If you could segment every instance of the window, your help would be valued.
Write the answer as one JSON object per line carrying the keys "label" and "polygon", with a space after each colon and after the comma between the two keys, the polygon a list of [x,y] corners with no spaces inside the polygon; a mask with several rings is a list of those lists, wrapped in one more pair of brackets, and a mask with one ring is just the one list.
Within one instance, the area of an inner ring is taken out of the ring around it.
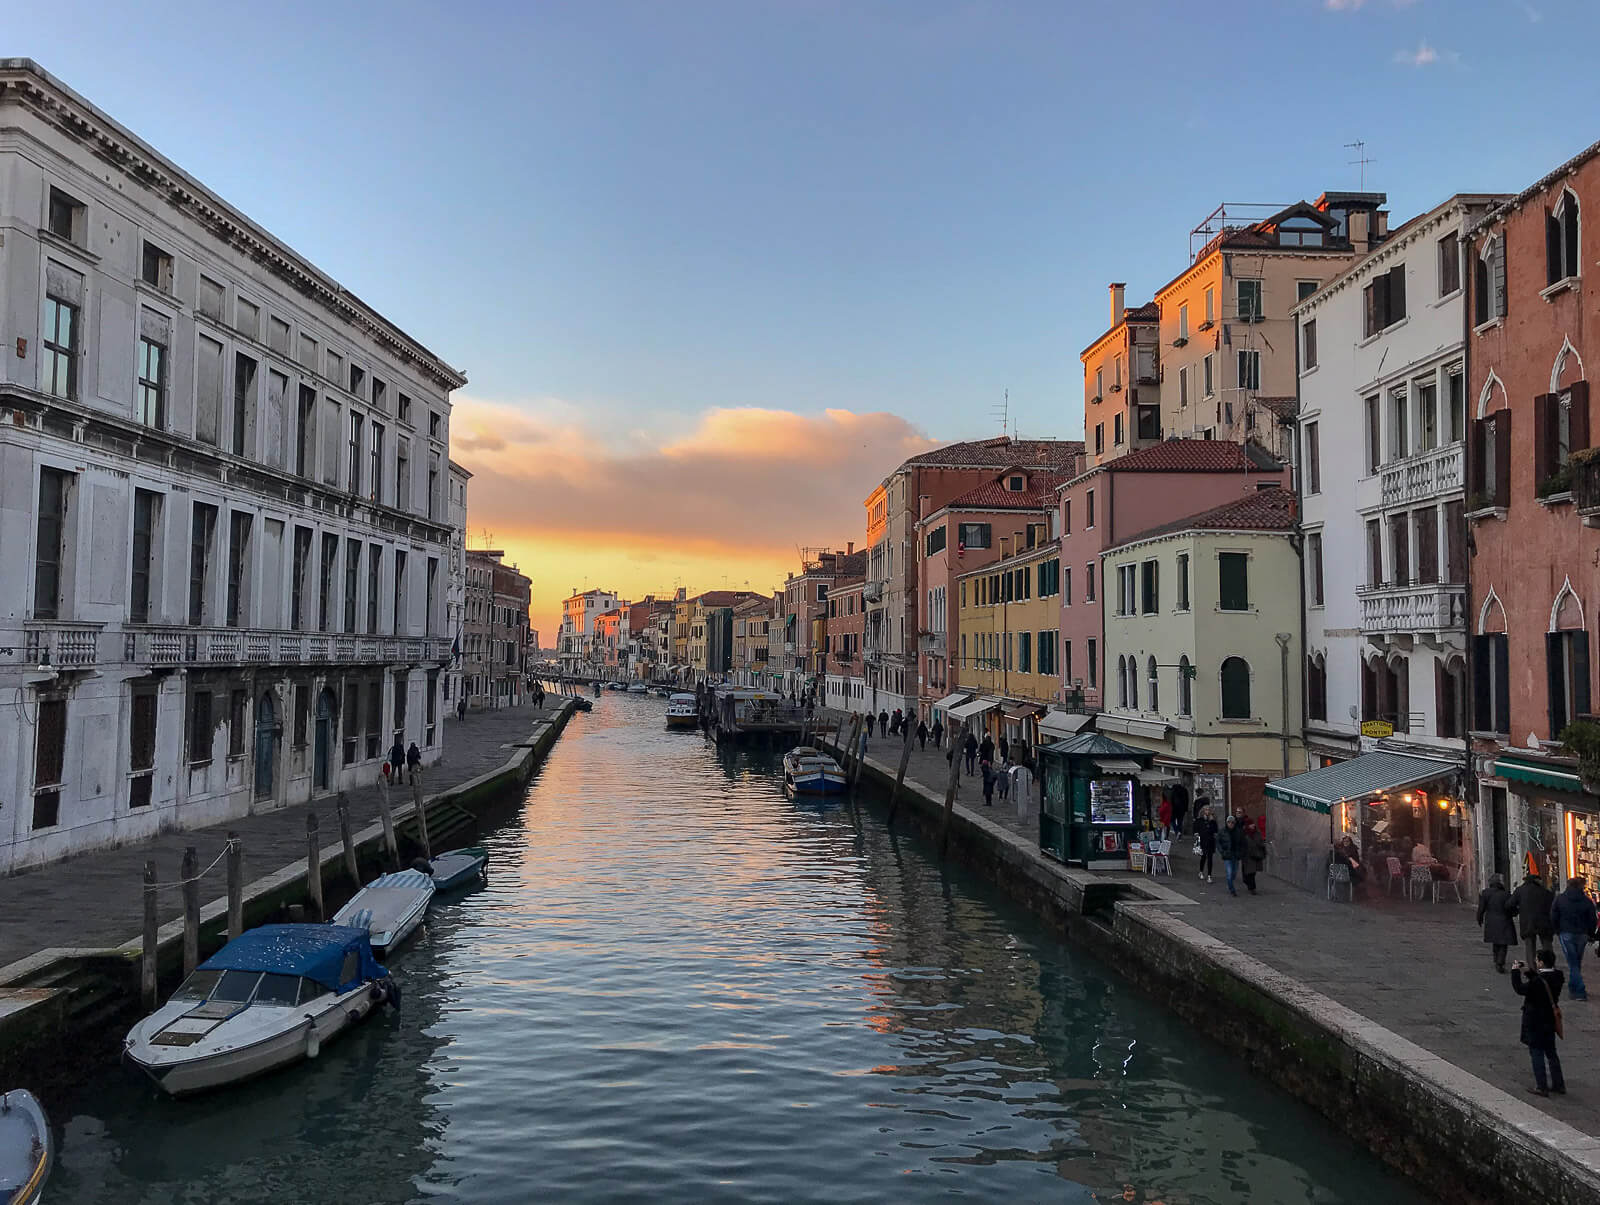
{"label": "window", "polygon": [[1261,354],[1259,350],[1241,350],[1237,352],[1238,386],[1241,390],[1255,391],[1260,389],[1260,374]]}
{"label": "window", "polygon": [[141,336],[138,349],[137,419],[144,425],[156,429],[165,429],[165,415],[166,345]]}
{"label": "window", "polygon": [[1209,329],[1215,321],[1214,286],[1208,286],[1205,291],[1205,323],[1202,329]]}
{"label": "window", "polygon": [[1250,683],[1250,673],[1248,663],[1238,657],[1229,657],[1222,662],[1220,672],[1221,694],[1221,714],[1223,719],[1243,720],[1251,718]]}
{"label": "window", "polygon": [[1133,564],[1117,566],[1117,615],[1129,615],[1137,613],[1137,569]]}
{"label": "window", "polygon": [[1062,606],[1070,606],[1072,602],[1071,571],[1070,566],[1061,571],[1061,582]]}
{"label": "window", "polygon": [[1408,514],[1400,513],[1389,517],[1392,580],[1391,585],[1402,586],[1411,584],[1409,545],[1409,535],[1410,519]]}
{"label": "window", "polygon": [[197,689],[190,695],[187,738],[187,758],[191,765],[208,764],[212,759],[212,692]]}
{"label": "window", "polygon": [[440,414],[430,411],[429,416],[429,433],[431,439],[443,439],[442,428],[442,420]]}
{"label": "window", "polygon": [[1448,412],[1448,425],[1446,437],[1451,442],[1464,440],[1466,433],[1465,398],[1465,381],[1464,372],[1457,366],[1450,369],[1447,376]]}
{"label": "window", "polygon": [[1159,406],[1154,404],[1141,404],[1136,407],[1135,418],[1137,426],[1137,437],[1141,440],[1153,441],[1161,439],[1160,416]]}
{"label": "window", "polygon": [[142,247],[141,279],[145,283],[167,293],[172,293],[173,271],[173,256],[147,240]]}
{"label": "window", "polygon": [[1389,458],[1391,462],[1403,459],[1409,454],[1408,409],[1408,398],[1405,390],[1401,387],[1390,394],[1390,454]]}
{"label": "window", "polygon": [[1305,321],[1302,328],[1303,355],[1302,368],[1306,370],[1316,368],[1318,363],[1316,335],[1317,329],[1315,318]]}
{"label": "window", "polygon": [[247,699],[246,692],[241,689],[235,689],[230,692],[229,732],[229,756],[233,758],[242,757],[245,750],[246,724],[246,707]]}
{"label": "window", "polygon": [[1086,642],[1087,684],[1090,689],[1098,689],[1099,667],[1097,652],[1097,638],[1088,638]]}
{"label": "window", "polygon": [[312,529],[296,526],[293,539],[293,564],[291,586],[291,630],[302,630],[307,618],[305,612],[305,594],[309,584],[310,562],[313,534]]}
{"label": "window", "polygon": [[42,390],[54,396],[74,400],[77,395],[76,360],[79,307],[54,296],[47,296],[44,309],[43,327]]}
{"label": "window", "polygon": [[365,371],[352,362],[349,367],[349,392],[364,400],[364,388],[366,376]]}
{"label": "window", "polygon": [[1508,637],[1505,633],[1477,635],[1472,638],[1474,707],[1473,724],[1478,732],[1509,734],[1510,703]]}
{"label": "window", "polygon": [[371,425],[370,478],[368,484],[369,496],[373,502],[382,503],[383,481],[384,427],[374,421]]}
{"label": "window", "polygon": [[1476,325],[1481,326],[1504,317],[1507,311],[1507,298],[1504,235],[1497,235],[1484,242],[1475,266],[1474,319]]}
{"label": "window", "polygon": [[1311,606],[1325,606],[1324,568],[1323,561],[1323,535],[1319,532],[1309,533],[1307,540],[1307,553],[1310,582]]}
{"label": "window", "polygon": [[374,376],[371,381],[371,401],[373,408],[387,414],[387,384],[381,379]]}
{"label": "window", "polygon": [[1546,217],[1547,285],[1580,275],[1579,240],[1579,206],[1576,196],[1569,190],[1564,190],[1554,209]]}
{"label": "window", "polygon": [[212,550],[218,514],[217,506],[195,502],[192,512],[188,614],[190,626],[200,626],[212,618],[208,602],[208,588],[210,580]]}
{"label": "window", "polygon": [[352,412],[350,416],[350,425],[348,451],[349,467],[349,490],[353,493],[359,493],[361,489],[363,419],[361,415]]}
{"label": "window", "polygon": [[1415,538],[1416,582],[1423,584],[1439,583],[1438,513],[1436,506],[1421,507],[1414,512]]}
{"label": "window", "polygon": [[[1178,665],[1177,696],[1178,713],[1183,716],[1192,716],[1192,673],[1190,659],[1186,655],[1181,657]],[[1152,697],[1154,697],[1154,682],[1155,672],[1152,657]]]}
{"label": "window", "polygon": [[47,220],[49,232],[59,238],[82,246],[86,241],[86,211],[84,205],[60,190],[52,187],[49,191]]}
{"label": "window", "polygon": [[1097,368],[1095,379],[1095,392],[1092,399],[1093,402],[1098,402],[1104,397],[1103,368]]}
{"label": "window", "polygon": [[1465,710],[1465,668],[1463,663],[1448,664],[1443,658],[1435,658],[1435,711],[1437,735],[1444,738],[1459,739],[1465,736],[1466,723]]}
{"label": "window", "polygon": [[1446,503],[1444,516],[1446,551],[1446,581],[1453,584],[1462,584],[1466,583],[1467,567],[1465,503],[1457,500]]}
{"label": "window", "polygon": [[1406,309],[1404,265],[1397,265],[1389,271],[1377,277],[1366,286],[1364,292],[1365,336],[1371,337],[1406,318]]}
{"label": "window", "polygon": [[334,584],[335,563],[337,558],[339,537],[325,532],[322,536],[318,596],[319,601],[318,620],[318,631],[331,632],[333,624]]}
{"label": "window", "polygon": [[1384,560],[1380,519],[1371,519],[1366,522],[1367,568],[1367,584],[1369,588],[1378,588],[1384,584],[1383,570]]}
{"label": "window", "polygon": [[1092,561],[1086,564],[1085,585],[1085,601],[1091,603],[1096,602],[1095,573],[1095,565]]}
{"label": "window", "polygon": [[1027,632],[1019,633],[1016,650],[1016,670],[1021,673],[1031,673],[1031,659],[1032,643]]}
{"label": "window", "polygon": [[1126,657],[1119,655],[1117,665],[1117,677],[1118,707],[1128,707],[1128,679]]}
{"label": "window", "polygon": [[1320,493],[1320,427],[1318,422],[1313,421],[1306,424],[1304,432],[1305,482],[1306,493],[1314,495]]}
{"label": "window", "polygon": [[1320,654],[1313,657],[1308,657],[1306,669],[1308,719],[1327,721],[1327,683],[1325,658]]}
{"label": "window", "polygon": [[234,424],[232,446],[234,454],[239,456],[254,455],[254,442],[256,361],[241,354],[236,354],[234,390]]}
{"label": "window", "polygon": [[1371,396],[1364,399],[1367,463],[1367,475],[1373,475],[1377,472],[1382,462],[1381,451],[1381,427],[1379,413],[1379,397]]}
{"label": "window", "polygon": [[1159,608],[1159,566],[1156,560],[1145,560],[1140,566],[1140,613],[1147,615],[1158,613]]}
{"label": "window", "polygon": [[1179,399],[1180,409],[1188,407],[1189,401],[1189,366],[1185,365],[1179,368]]}
{"label": "window", "polygon": [[1120,446],[1124,441],[1124,421],[1123,414],[1118,413],[1113,416],[1113,440],[1114,446]]}
{"label": "window", "polygon": [[160,510],[160,494],[135,488],[134,495],[132,545],[132,562],[130,584],[130,623],[145,623],[150,621],[151,607],[151,586],[154,576],[155,562],[154,557]]}
{"label": "window", "polygon": [[224,390],[224,345],[202,334],[197,338],[197,370],[196,393],[195,439],[213,446],[218,446]]}
{"label": "window", "polygon": [[1202,363],[1203,373],[1203,396],[1208,398],[1214,396],[1215,391],[1213,361],[1215,353],[1208,353],[1204,358]]}
{"label": "window", "polygon": [[405,579],[407,555],[404,551],[396,549],[394,556],[394,593],[393,632],[398,635],[406,633]]}
{"label": "window", "polygon": [[1188,307],[1185,303],[1179,305],[1178,316],[1178,345],[1185,343],[1189,336],[1189,328]]}
{"label": "window", "polygon": [[986,523],[965,523],[958,526],[958,544],[961,549],[988,549],[991,545],[991,525]]}
{"label": "window", "polygon": [[36,528],[35,569],[33,615],[34,619],[56,619],[62,617],[66,556],[67,515],[71,474],[41,467],[39,481],[39,505]]}
{"label": "window", "polygon": [[133,809],[148,806],[151,802],[155,748],[157,713],[157,696],[154,690],[136,689],[132,692],[129,739],[129,769],[132,776],[129,786],[129,808]]}
{"label": "window", "polygon": [[1535,452],[1535,478],[1545,492],[1550,490],[1544,481],[1567,465],[1572,452],[1588,446],[1588,382],[1578,382],[1563,394],[1547,394],[1536,397],[1534,402]]}
{"label": "window", "polygon": [[1460,250],[1458,233],[1453,231],[1438,240],[1438,291],[1441,298],[1448,296],[1461,289]]}
{"label": "window", "polygon": [[230,514],[230,537],[225,622],[228,627],[241,627],[243,619],[247,618],[244,597],[247,585],[249,561],[248,550],[253,516],[249,513],[235,510]]}
{"label": "window", "polygon": [[395,508],[402,510],[409,510],[411,490],[410,471],[410,446],[407,440],[399,438],[396,444],[396,457]]}
{"label": "window", "polygon": [[[1471,465],[1471,505],[1474,510],[1488,507],[1507,508],[1509,504],[1510,448],[1511,413],[1507,410],[1501,410],[1475,421]],[[1540,448],[1535,446],[1536,459],[1540,457]]]}
{"label": "window", "polygon": [[1105,446],[1104,435],[1104,423],[1096,423],[1094,430],[1094,450],[1097,455],[1103,454]]}
{"label": "window", "polygon": [[1236,281],[1237,289],[1238,317],[1241,322],[1252,322],[1260,320],[1263,316],[1262,299],[1262,281],[1258,279],[1241,278]]}
{"label": "window", "polygon": [[1304,301],[1316,292],[1319,286],[1319,282],[1312,280],[1299,280],[1296,287],[1296,300],[1297,304]]}
{"label": "window", "polygon": [[1159,712],[1158,666],[1155,657],[1150,655],[1147,662],[1147,709],[1152,712]]}
{"label": "window", "polygon": [[236,303],[236,329],[252,340],[260,340],[260,311],[258,306],[243,298],[237,298]]}
{"label": "window", "polygon": [[1418,447],[1419,452],[1431,451],[1438,446],[1439,439],[1438,422],[1437,389],[1435,384],[1432,380],[1416,382],[1413,387],[1417,397]]}
{"label": "window", "polygon": [[1086,527],[1090,529],[1094,528],[1096,523],[1095,512],[1095,491],[1091,489],[1086,492]]}
{"label": "window", "polygon": [[1589,664],[1589,641],[1587,631],[1558,631],[1546,634],[1549,711],[1549,736],[1554,740],[1574,720],[1590,711]]}
{"label": "window", "polygon": [[1219,608],[1224,611],[1246,611],[1250,609],[1248,582],[1248,554],[1232,552],[1222,552],[1218,554],[1219,586]]}
{"label": "window", "polygon": [[343,632],[352,634],[357,631],[358,587],[360,575],[362,544],[359,539],[346,539],[345,546],[343,616]]}

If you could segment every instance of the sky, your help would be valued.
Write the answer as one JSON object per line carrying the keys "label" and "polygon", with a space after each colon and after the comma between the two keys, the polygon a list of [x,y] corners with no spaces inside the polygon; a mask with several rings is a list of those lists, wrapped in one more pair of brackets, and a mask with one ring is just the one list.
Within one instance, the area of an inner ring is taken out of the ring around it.
{"label": "sky", "polygon": [[941,442],[999,434],[1001,402],[1021,436],[1082,437],[1081,350],[1107,327],[1107,283],[1124,280],[1135,305],[1187,265],[1190,230],[1222,202],[1285,203],[1362,183],[1349,142],[1365,141],[1367,187],[1387,192],[1394,226],[1457,191],[1517,191],[1600,136],[1600,78],[1571,57],[1600,33],[1600,7],[1588,0],[1252,0],[1211,5],[790,0],[583,3],[99,4],[11,6],[0,53],[33,58],[469,375],[453,402],[452,456],[476,474],[469,489],[470,543],[502,546],[533,579],[534,625],[551,644],[564,595],[598,585],[635,597],[652,590],[774,587],[797,564],[799,548],[863,541],[865,497],[904,456]]}

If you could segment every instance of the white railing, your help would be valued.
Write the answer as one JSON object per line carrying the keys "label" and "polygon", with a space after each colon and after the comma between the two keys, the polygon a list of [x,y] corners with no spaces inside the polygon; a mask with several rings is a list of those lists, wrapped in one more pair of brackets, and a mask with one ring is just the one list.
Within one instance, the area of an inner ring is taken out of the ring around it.
{"label": "white railing", "polygon": [[1457,442],[1382,467],[1381,477],[1381,499],[1384,506],[1405,505],[1438,497],[1464,488],[1464,445]]}
{"label": "white railing", "polygon": [[26,626],[26,662],[33,665],[47,663],[56,667],[89,666],[97,663],[100,626],[62,621],[29,621]]}
{"label": "white railing", "polygon": [[1357,591],[1362,607],[1361,629],[1363,633],[1394,634],[1463,630],[1466,622],[1466,587],[1462,585],[1422,585],[1405,587],[1382,587]]}

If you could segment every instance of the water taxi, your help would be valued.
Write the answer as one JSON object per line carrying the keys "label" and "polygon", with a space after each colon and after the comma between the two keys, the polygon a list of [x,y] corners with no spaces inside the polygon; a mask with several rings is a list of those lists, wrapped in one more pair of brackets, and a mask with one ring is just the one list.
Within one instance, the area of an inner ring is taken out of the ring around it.
{"label": "water taxi", "polygon": [[845,773],[832,757],[811,746],[800,746],[790,751],[783,758],[785,792],[796,794],[830,794],[844,792],[846,785]]}
{"label": "water taxi", "polygon": [[698,725],[699,719],[697,698],[694,694],[681,692],[670,695],[666,712],[666,724],[669,729],[692,729]]}

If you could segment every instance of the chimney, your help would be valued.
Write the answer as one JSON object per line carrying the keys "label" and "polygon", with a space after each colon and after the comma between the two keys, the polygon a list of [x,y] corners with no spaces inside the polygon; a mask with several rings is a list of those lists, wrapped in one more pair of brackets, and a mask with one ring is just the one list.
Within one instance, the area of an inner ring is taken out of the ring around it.
{"label": "chimney", "polygon": [[1110,325],[1114,326],[1122,320],[1125,307],[1124,301],[1125,295],[1125,282],[1114,282],[1109,285],[1110,301]]}
{"label": "chimney", "polygon": [[1371,227],[1373,215],[1368,211],[1357,209],[1351,209],[1348,216],[1348,235],[1353,250],[1364,253],[1372,248]]}
{"label": "chimney", "polygon": [[847,555],[853,555],[853,541],[847,541]]}

